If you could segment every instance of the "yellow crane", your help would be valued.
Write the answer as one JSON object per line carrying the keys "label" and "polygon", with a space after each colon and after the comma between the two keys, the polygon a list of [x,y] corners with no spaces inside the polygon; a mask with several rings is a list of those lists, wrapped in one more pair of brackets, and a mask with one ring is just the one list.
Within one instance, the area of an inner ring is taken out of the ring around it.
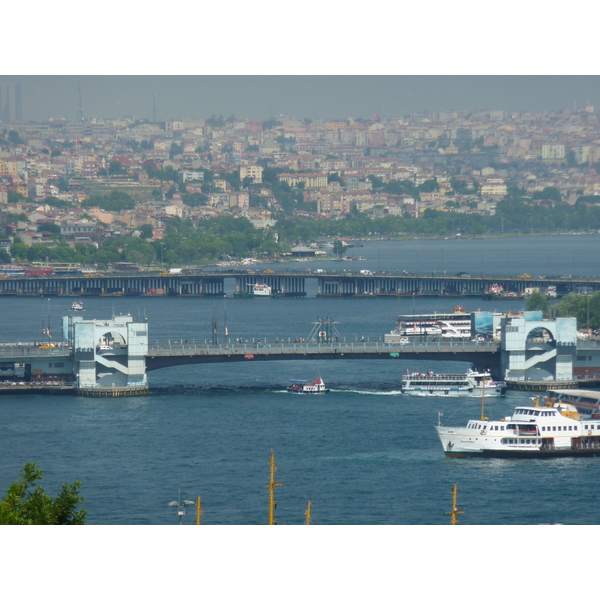
{"label": "yellow crane", "polygon": [[308,500],[308,504],[307,509],[305,512],[305,517],[306,515],[305,521],[305,525],[310,525],[312,524],[311,515],[311,508],[312,502]]}
{"label": "yellow crane", "polygon": [[274,459],[274,453],[271,449],[270,468],[270,483],[264,487],[269,487],[269,525],[273,525],[277,524],[274,518],[274,512],[277,505],[276,505],[274,497],[274,487],[279,486],[284,482],[275,482],[275,474],[276,470]]}
{"label": "yellow crane", "polygon": [[201,507],[201,496],[199,495],[197,496],[196,509],[196,524],[199,525],[201,524],[201,512],[202,514]]}
{"label": "yellow crane", "polygon": [[456,504],[457,496],[457,484],[455,483],[453,487],[452,496],[453,494],[453,504],[452,511],[445,513],[451,515],[451,525],[457,525],[458,523],[457,514],[464,514],[464,508],[458,509]]}

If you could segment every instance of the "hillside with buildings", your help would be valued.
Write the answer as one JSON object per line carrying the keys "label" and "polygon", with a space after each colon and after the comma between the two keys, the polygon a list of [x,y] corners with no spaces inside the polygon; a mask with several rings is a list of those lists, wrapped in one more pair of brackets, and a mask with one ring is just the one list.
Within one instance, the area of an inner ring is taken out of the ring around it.
{"label": "hillside with buildings", "polygon": [[203,120],[90,119],[24,122],[13,119],[0,121],[0,226],[5,230],[0,243],[1,260],[64,259],[107,262],[134,257],[138,263],[158,260],[173,263],[230,255],[275,254],[320,235],[494,235],[600,229],[600,124],[591,105],[583,109],[539,114],[479,110],[412,115],[399,118],[346,119],[323,121],[282,117],[261,121],[216,117]]}

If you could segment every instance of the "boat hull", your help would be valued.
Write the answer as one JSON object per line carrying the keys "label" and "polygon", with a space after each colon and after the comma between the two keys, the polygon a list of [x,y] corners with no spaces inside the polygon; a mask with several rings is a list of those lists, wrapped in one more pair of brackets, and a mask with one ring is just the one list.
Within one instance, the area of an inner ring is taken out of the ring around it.
{"label": "boat hull", "polygon": [[[424,389],[407,389],[402,386],[401,390],[403,394],[426,397],[461,397],[476,396],[482,392],[481,388],[436,390]],[[495,388],[486,388],[486,397],[505,395],[506,387],[502,386]]]}
{"label": "boat hull", "polygon": [[[505,432],[496,432],[492,435],[487,435],[483,430],[458,428],[448,428],[441,426],[435,426],[445,455],[449,458],[543,458],[575,456],[600,456],[600,435],[586,435],[568,438],[562,437],[552,438],[523,434],[519,436],[510,435]],[[513,443],[505,444],[509,437]]]}
{"label": "boat hull", "polygon": [[533,458],[542,459],[575,456],[581,456],[600,457],[600,447],[595,448],[565,449],[524,451],[516,450],[485,450],[469,452],[465,451],[445,451],[445,456],[449,458],[503,458],[518,459],[525,458],[529,459]]}
{"label": "boat hull", "polygon": [[316,391],[308,390],[301,390],[297,389],[287,388],[287,391],[291,393],[307,395],[308,394],[316,395],[317,394],[325,394],[330,392],[330,390],[329,389],[323,390],[314,390]]}

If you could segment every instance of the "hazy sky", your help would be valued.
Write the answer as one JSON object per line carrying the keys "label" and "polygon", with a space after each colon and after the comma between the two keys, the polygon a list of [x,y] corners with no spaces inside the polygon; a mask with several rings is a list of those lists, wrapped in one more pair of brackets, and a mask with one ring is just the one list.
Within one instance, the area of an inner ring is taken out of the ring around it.
{"label": "hazy sky", "polygon": [[535,111],[583,108],[588,101],[600,111],[600,76],[553,76],[507,75],[473,76],[353,75],[343,76],[321,75],[96,75],[18,75],[8,76],[0,75],[0,82],[17,81],[22,85],[24,120],[40,120],[62,117],[72,121],[77,115],[79,85],[84,117],[102,117],[111,118],[128,115],[141,118],[151,118],[155,94],[157,119],[174,118],[207,118],[213,114],[227,117],[232,114],[239,118],[263,119],[282,114],[293,117],[324,118],[372,117],[374,113],[384,116],[401,116],[417,112],[479,108],[524,111]]}
{"label": "hazy sky", "polygon": [[[167,5],[140,7],[139,3],[106,0],[103,4],[79,2],[75,11],[71,0],[35,1],[28,8],[26,34],[21,26],[5,27],[2,38],[4,53],[0,68],[0,81],[20,80],[23,91],[23,117],[34,121],[53,117],[76,118],[79,82],[84,117],[152,116],[152,98],[155,93],[157,118],[208,118],[211,114],[261,120],[278,114],[312,118],[400,116],[417,112],[477,108],[535,111],[580,107],[589,101],[600,110],[600,64],[597,59],[597,24],[590,10],[549,9],[537,2],[505,0],[499,5],[470,0],[391,3],[378,0],[353,5],[337,0],[303,0],[302,5],[271,0],[219,3],[192,3],[173,0]],[[25,17],[22,5],[11,1],[2,9],[4,23],[20,23]]]}

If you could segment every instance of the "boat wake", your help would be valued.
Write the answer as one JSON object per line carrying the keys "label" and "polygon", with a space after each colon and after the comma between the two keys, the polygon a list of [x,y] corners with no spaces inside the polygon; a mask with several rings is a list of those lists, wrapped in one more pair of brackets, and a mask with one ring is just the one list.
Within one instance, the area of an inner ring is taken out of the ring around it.
{"label": "boat wake", "polygon": [[352,393],[364,395],[375,395],[392,396],[396,396],[403,395],[401,391],[399,390],[380,391],[376,390],[369,390],[347,389],[336,389],[332,388],[330,392],[345,393]]}

